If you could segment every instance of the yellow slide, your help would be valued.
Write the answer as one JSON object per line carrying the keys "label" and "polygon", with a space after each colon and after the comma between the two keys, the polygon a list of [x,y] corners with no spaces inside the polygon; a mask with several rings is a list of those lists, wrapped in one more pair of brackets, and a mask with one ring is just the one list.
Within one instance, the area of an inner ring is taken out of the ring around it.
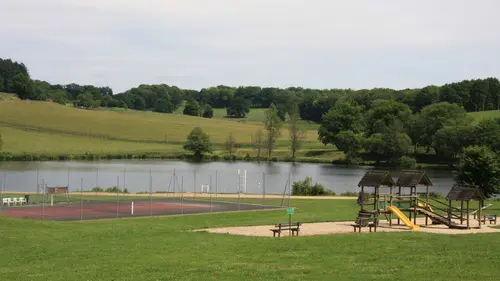
{"label": "yellow slide", "polygon": [[429,211],[434,212],[432,208],[432,207],[427,205],[427,208],[423,205],[425,204],[419,203],[418,202],[418,206],[425,209],[428,209]]}
{"label": "yellow slide", "polygon": [[393,213],[407,226],[411,229],[414,230],[419,230],[420,228],[419,226],[412,223],[408,218],[408,217],[403,214],[397,207],[393,206],[387,206],[387,210]]}

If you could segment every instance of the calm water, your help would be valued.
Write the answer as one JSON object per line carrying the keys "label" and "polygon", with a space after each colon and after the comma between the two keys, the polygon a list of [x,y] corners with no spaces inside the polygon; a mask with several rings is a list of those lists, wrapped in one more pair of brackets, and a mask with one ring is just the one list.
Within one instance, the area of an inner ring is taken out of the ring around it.
{"label": "calm water", "polygon": [[[356,186],[363,175],[369,168],[351,168],[318,164],[232,162],[192,163],[177,161],[114,160],[109,161],[89,162],[0,162],[0,178],[4,191],[37,191],[37,183],[49,186],[69,186],[70,191],[89,190],[96,186],[106,188],[114,186],[125,187],[131,192],[149,191],[151,186],[152,191],[171,191],[200,192],[201,186],[206,184],[210,186],[212,192],[236,193],[239,189],[244,190],[244,180],[238,176],[238,169],[246,171],[246,193],[267,194],[279,194],[283,192],[289,178],[293,181],[302,180],[307,176],[311,176],[314,182],[321,183],[327,188],[339,193],[347,191],[356,192],[360,190]],[[445,194],[451,187],[453,183],[452,172],[439,170],[426,170],[434,185],[433,190]],[[398,170],[390,170],[395,180],[398,175]]]}

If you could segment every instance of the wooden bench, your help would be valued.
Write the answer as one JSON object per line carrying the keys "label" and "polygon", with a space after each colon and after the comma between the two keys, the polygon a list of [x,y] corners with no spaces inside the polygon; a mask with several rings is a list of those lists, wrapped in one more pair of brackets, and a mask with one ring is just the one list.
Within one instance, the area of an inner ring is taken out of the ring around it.
{"label": "wooden bench", "polygon": [[497,225],[497,215],[495,214],[486,214],[481,217],[484,217],[480,220],[485,224],[487,219],[491,225],[493,221],[495,225],[496,223]]}
{"label": "wooden bench", "polygon": [[299,234],[301,222],[297,222],[295,223],[282,223],[276,224],[274,229],[270,229],[273,233],[273,237],[277,237],[276,236],[277,233],[279,238],[280,236],[282,231],[288,230],[292,232],[292,236],[294,236],[294,232],[295,233],[297,237]]}
{"label": "wooden bench", "polygon": [[350,225],[353,226],[354,230],[355,233],[358,228],[360,233],[361,232],[361,228],[364,227],[369,227],[369,231],[372,232],[372,227],[374,230],[374,232],[376,232],[377,226],[377,218],[369,217],[358,217],[355,222],[355,224]]}

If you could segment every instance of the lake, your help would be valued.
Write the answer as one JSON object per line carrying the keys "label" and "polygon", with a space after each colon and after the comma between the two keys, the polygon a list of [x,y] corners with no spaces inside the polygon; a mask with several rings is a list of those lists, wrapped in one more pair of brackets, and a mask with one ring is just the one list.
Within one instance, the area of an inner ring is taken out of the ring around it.
{"label": "lake", "polygon": [[[106,188],[116,186],[127,188],[130,193],[149,191],[171,191],[200,192],[203,185],[209,185],[211,192],[226,193],[235,193],[239,190],[253,194],[282,194],[289,179],[293,181],[302,180],[307,176],[311,177],[313,182],[322,183],[324,187],[334,191],[338,194],[342,192],[359,192],[358,183],[366,171],[374,168],[367,167],[346,167],[323,164],[248,162],[221,162],[193,163],[178,161],[140,160],[114,160],[102,161],[95,162],[76,161],[58,162],[0,162],[0,181],[2,181],[4,192],[12,191],[25,192],[36,192],[38,187],[44,184],[48,186],[69,186],[70,191],[89,190],[96,186]],[[454,183],[452,172],[441,170],[426,170],[434,186],[430,189],[445,195]],[[390,171],[395,181],[401,170],[393,169],[382,169]],[[244,175],[243,171],[246,171],[246,186]],[[237,170],[241,170],[240,177]]]}

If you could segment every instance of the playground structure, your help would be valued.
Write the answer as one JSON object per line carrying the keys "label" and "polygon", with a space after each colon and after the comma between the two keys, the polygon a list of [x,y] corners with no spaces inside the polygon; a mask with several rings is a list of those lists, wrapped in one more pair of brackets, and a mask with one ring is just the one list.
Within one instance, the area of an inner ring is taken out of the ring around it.
{"label": "playground structure", "polygon": [[[403,171],[395,183],[388,171],[367,171],[358,184],[361,189],[358,199],[360,209],[356,223],[360,224],[363,219],[368,220],[378,225],[382,215],[388,221],[389,227],[393,226],[393,215],[397,220],[397,225],[403,224],[412,230],[419,230],[420,226],[417,222],[417,217],[425,217],[425,223],[420,223],[428,227],[430,221],[434,225],[445,225],[450,228],[459,229],[471,229],[471,216],[478,221],[478,228],[481,228],[482,217],[480,212],[486,208],[484,205],[485,197],[479,190],[477,186],[461,184],[455,184],[448,193],[444,201],[430,197],[430,188],[434,185],[424,171]],[[478,209],[471,210],[470,201],[478,201]],[[374,192],[365,192],[370,190]]]}

